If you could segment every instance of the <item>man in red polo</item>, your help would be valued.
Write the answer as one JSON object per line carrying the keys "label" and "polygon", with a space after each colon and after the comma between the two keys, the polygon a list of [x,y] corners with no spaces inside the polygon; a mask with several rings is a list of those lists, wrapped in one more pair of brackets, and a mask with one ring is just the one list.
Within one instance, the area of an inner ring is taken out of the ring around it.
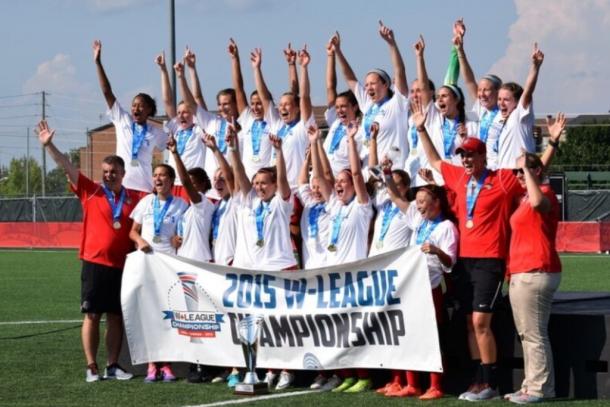
{"label": "man in red polo", "polygon": [[122,342],[123,326],[120,296],[122,272],[127,254],[135,249],[128,235],[133,225],[129,215],[137,203],[138,195],[122,186],[122,181],[125,173],[124,162],[119,156],[113,155],[107,157],[102,161],[103,181],[100,185],[84,176],[52,142],[54,131],[50,129],[45,121],[40,121],[38,128],[39,140],[51,157],[66,173],[72,190],[80,199],[83,212],[83,232],[79,255],[82,261],[81,282],[81,311],[84,315],[81,333],[83,347],[87,363],[86,382],[94,382],[100,379],[96,361],[96,357],[100,339],[100,321],[102,313],[106,313],[106,329],[107,365],[103,379],[129,380],[133,375],[127,372],[117,364]]}
{"label": "man in red polo", "polygon": [[471,137],[466,138],[462,145],[456,149],[456,154],[461,154],[462,166],[453,165],[443,161],[435,149],[424,126],[426,117],[420,109],[415,108],[413,118],[421,141],[429,162],[443,177],[446,188],[455,194],[454,208],[457,212],[460,236],[459,259],[463,272],[462,276],[456,269],[456,293],[462,307],[466,309],[468,316],[469,344],[472,360],[480,360],[479,369],[475,382],[468,391],[460,395],[460,399],[475,401],[486,400],[497,397],[496,368],[497,356],[496,343],[491,327],[492,314],[500,296],[505,272],[509,240],[509,218],[516,198],[524,192],[511,170],[501,170],[493,171],[486,168],[486,146],[481,140]]}

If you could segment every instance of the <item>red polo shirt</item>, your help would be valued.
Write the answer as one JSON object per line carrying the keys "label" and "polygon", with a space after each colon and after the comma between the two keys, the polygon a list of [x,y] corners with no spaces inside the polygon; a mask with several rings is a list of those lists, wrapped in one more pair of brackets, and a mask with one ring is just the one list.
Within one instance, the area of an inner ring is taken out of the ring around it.
{"label": "red polo shirt", "polygon": [[[79,172],[78,185],[70,185],[71,189],[79,198],[83,211],[83,229],[79,255],[82,260],[115,268],[123,268],[127,254],[135,249],[129,235],[133,221],[128,217],[139,200],[137,192],[126,190],[127,195],[122,208],[120,220],[121,229],[114,229],[113,224],[112,210],[101,185],[96,183]],[[118,202],[118,195],[115,202]]]}
{"label": "red polo shirt", "polygon": [[506,259],[509,245],[509,218],[517,197],[524,192],[511,170],[501,169],[496,171],[488,170],[488,174],[474,206],[473,219],[474,227],[466,228],[467,218],[466,198],[468,185],[470,178],[463,167],[442,162],[441,171],[446,187],[455,193],[454,209],[458,218],[460,237],[459,257],[480,258],[493,258]]}

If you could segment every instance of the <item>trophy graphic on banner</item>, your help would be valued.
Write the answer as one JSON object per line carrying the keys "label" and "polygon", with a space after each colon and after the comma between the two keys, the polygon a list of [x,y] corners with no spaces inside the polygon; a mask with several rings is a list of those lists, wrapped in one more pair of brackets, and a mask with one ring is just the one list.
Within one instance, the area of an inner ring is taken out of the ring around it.
{"label": "trophy graphic on banner", "polygon": [[263,315],[256,316],[248,315],[238,322],[238,335],[241,342],[246,364],[246,371],[243,382],[236,384],[234,393],[244,395],[254,395],[268,393],[268,387],[266,383],[260,382],[256,373],[256,361],[258,350],[258,339],[260,331],[260,327],[263,321]]}
{"label": "trophy graphic on banner", "polygon": [[[199,311],[199,298],[197,290],[196,283],[197,275],[184,272],[177,273],[182,285],[187,311],[191,312],[195,311]],[[201,338],[190,336],[190,341],[193,343],[201,343],[203,342]]]}

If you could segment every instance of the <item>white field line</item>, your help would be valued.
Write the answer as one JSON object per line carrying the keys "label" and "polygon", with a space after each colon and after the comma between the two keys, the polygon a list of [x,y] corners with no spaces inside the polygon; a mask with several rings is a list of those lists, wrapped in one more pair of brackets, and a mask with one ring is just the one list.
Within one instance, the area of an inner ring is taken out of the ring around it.
{"label": "white field line", "polygon": [[252,403],[257,401],[281,398],[298,396],[308,394],[320,392],[316,390],[307,390],[305,391],[300,391],[260,396],[252,397],[246,397],[238,399],[232,400],[221,401],[208,404],[190,406],[185,407],[205,407],[222,406],[236,404],[241,404]]}
{"label": "white field line", "polygon": [[47,320],[13,321],[0,321],[0,326],[5,325],[25,325],[48,324],[62,324],[83,323],[82,319],[78,320]]}

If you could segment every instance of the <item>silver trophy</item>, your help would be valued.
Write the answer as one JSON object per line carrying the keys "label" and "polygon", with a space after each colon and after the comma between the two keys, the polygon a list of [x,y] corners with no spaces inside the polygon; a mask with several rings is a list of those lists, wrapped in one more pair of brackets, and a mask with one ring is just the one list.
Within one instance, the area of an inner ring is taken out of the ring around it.
{"label": "silver trophy", "polygon": [[268,387],[266,383],[260,382],[256,373],[256,362],[258,347],[258,340],[261,326],[263,319],[262,315],[257,316],[247,315],[238,324],[238,335],[241,342],[246,364],[246,371],[243,382],[236,384],[234,393],[244,395],[255,395],[268,393]]}

